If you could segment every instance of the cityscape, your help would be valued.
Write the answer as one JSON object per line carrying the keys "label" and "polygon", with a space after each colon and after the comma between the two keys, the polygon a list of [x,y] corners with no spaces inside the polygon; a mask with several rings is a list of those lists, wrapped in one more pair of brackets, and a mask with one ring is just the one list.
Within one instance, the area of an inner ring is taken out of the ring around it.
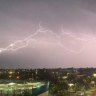
{"label": "cityscape", "polygon": [[96,96],[96,0],[0,0],[0,96]]}
{"label": "cityscape", "polygon": [[[96,68],[69,68],[61,69],[63,68],[53,69],[47,69],[43,68],[45,69],[0,69],[0,96],[95,96],[96,94]],[[39,95],[40,94],[42,95]]]}

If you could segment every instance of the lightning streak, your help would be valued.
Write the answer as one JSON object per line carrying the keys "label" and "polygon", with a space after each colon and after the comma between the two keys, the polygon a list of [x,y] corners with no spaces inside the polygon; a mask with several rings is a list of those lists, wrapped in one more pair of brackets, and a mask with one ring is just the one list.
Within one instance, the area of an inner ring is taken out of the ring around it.
{"label": "lightning streak", "polygon": [[[33,38],[38,35],[40,33],[50,33],[53,37],[54,35],[54,39],[55,37],[58,41],[57,44],[61,47],[68,51],[68,52],[77,53],[81,53],[82,51],[83,49],[84,51],[84,46],[78,51],[77,51],[67,48],[67,45],[66,47],[63,43],[62,45],[61,38],[65,35],[66,35],[77,40],[80,40],[82,42],[87,42],[91,40],[92,40],[92,38],[90,39],[86,39],[78,37],[70,33],[66,32],[65,32],[63,28],[61,28],[61,32],[63,32],[59,35],[58,35],[51,30],[47,29],[48,30],[44,29],[41,25],[39,25],[39,29],[37,30],[35,30],[37,31],[26,38],[22,40],[19,40],[9,45],[5,48],[0,48],[0,53],[7,51],[15,51],[28,46],[29,42],[31,41],[35,41],[37,40]],[[93,40],[96,40],[96,38],[93,38]]]}

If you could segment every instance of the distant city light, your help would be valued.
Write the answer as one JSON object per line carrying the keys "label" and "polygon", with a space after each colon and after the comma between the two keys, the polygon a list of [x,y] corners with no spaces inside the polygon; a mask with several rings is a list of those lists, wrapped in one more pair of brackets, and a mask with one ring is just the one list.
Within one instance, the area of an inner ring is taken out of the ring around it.
{"label": "distant city light", "polygon": [[11,71],[9,71],[9,74],[13,74],[13,72]]}
{"label": "distant city light", "polygon": [[15,78],[19,79],[21,77],[18,76]]}
{"label": "distant city light", "polygon": [[67,79],[69,77],[67,76],[63,76],[63,79]]}
{"label": "distant city light", "polygon": [[72,83],[68,84],[70,87],[75,86],[73,85],[75,84]]}
{"label": "distant city light", "polygon": [[16,84],[12,82],[10,83],[9,84],[9,85],[13,85]]}
{"label": "distant city light", "polygon": [[96,77],[96,73],[95,74],[94,72],[93,77]]}

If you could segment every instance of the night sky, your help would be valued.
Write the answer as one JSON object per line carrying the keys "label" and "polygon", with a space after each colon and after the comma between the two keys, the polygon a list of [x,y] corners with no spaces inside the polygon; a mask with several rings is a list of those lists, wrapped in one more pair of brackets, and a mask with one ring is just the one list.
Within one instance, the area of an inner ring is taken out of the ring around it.
{"label": "night sky", "polygon": [[78,67],[96,67],[96,0],[0,0],[0,68],[57,68]]}

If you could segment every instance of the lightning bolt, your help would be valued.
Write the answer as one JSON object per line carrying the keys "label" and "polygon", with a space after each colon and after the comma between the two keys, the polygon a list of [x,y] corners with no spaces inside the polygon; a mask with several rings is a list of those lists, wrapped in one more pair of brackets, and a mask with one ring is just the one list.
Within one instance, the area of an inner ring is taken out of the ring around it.
{"label": "lightning bolt", "polygon": [[[58,37],[58,35],[57,35],[50,30],[44,30],[44,29],[39,23],[39,29],[34,33],[23,40],[19,40],[9,45],[5,48],[0,48],[0,53],[4,52],[5,51],[15,51],[28,46],[29,42],[33,40],[33,41],[37,41],[36,40],[32,38],[34,37],[40,33],[44,33],[49,32],[55,36],[57,39]],[[19,45],[19,46],[18,47],[18,45]]]}
{"label": "lightning bolt", "polygon": [[[37,40],[33,38],[38,35],[40,33],[49,33],[56,38],[58,42],[57,43],[60,47],[64,48],[66,51],[74,53],[81,53],[84,49],[85,47],[84,46],[78,51],[72,50],[74,49],[67,48],[67,45],[66,47],[63,43],[62,45],[61,38],[65,35],[66,35],[70,37],[80,41],[83,42],[87,42],[91,40],[92,40],[92,38],[90,39],[86,39],[79,37],[76,36],[71,33],[65,32],[63,28],[61,28],[61,31],[62,33],[58,35],[58,34],[55,33],[51,30],[43,28],[39,23],[39,28],[37,29],[35,33],[32,34],[26,38],[22,40],[18,40],[15,42],[9,45],[5,48],[0,48],[0,53],[7,51],[15,51],[28,46],[30,41],[35,41]],[[96,38],[93,38],[93,40],[96,40]]]}

